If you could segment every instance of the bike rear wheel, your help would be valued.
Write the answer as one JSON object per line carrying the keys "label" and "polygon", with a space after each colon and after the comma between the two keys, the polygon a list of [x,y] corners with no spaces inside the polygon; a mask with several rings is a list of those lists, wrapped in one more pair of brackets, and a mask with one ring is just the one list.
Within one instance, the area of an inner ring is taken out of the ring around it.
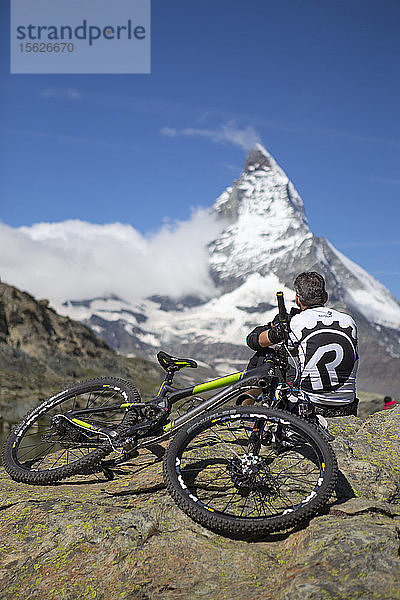
{"label": "bike rear wheel", "polygon": [[167,488],[175,501],[182,510],[197,522],[220,533],[248,538],[255,538],[275,531],[293,527],[317,513],[329,499],[337,480],[337,463],[331,448],[314,427],[304,420],[285,412],[261,407],[240,407],[201,417],[187,425],[173,440],[167,450],[164,461],[164,476]]}
{"label": "bike rear wheel", "polygon": [[[108,377],[91,380],[73,385],[67,389],[51,397],[29,412],[10,434],[3,447],[3,462],[5,470],[16,481],[33,484],[47,484],[74,475],[94,466],[113,450],[112,441],[103,434],[96,433],[95,429],[100,426],[119,432],[128,427],[135,414],[127,410],[126,404],[140,402],[140,395],[131,384],[120,379]],[[67,419],[65,415],[72,415],[74,411],[80,418],[76,422],[81,422],[79,426]]]}

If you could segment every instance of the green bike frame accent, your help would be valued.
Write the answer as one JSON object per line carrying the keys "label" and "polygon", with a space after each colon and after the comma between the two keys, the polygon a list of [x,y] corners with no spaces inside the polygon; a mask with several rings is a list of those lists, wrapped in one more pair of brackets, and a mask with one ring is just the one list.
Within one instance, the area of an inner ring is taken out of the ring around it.
{"label": "green bike frame accent", "polygon": [[238,372],[224,377],[215,379],[198,385],[193,388],[192,394],[200,393],[233,384],[242,379],[246,371],[241,371],[243,372]]}
{"label": "green bike frame accent", "polygon": [[[173,388],[164,381],[162,383],[154,400],[164,397],[164,393],[169,394],[169,401],[173,403],[181,399],[204,392],[210,391],[215,389],[229,386],[243,379],[248,371],[242,371],[211,380],[192,387],[180,389]],[[77,418],[73,418],[72,422],[81,427],[91,431],[94,433],[106,433],[108,432],[94,426],[87,422]],[[115,407],[116,408],[128,410],[135,404],[125,402]],[[175,420],[166,424],[163,428],[165,432],[166,432],[175,427]]]}
{"label": "green bike frame accent", "polygon": [[73,423],[77,424],[77,425],[98,433],[102,433],[102,430],[95,427],[89,423],[88,423],[76,418],[73,418],[72,421]]}

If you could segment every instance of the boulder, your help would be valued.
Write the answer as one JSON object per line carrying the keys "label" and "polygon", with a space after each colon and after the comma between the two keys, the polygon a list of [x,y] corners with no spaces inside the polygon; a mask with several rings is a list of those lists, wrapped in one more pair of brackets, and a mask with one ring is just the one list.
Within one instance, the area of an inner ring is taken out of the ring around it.
{"label": "boulder", "polygon": [[255,543],[222,537],[196,524],[177,508],[165,490],[160,460],[147,450],[117,470],[113,481],[107,481],[101,474],[74,477],[56,485],[40,487],[16,484],[2,470],[0,480],[0,533],[1,537],[0,600],[34,598],[38,600],[91,598],[113,600],[200,599],[259,600],[341,600],[357,598],[365,600],[400,599],[400,473],[400,445],[399,440],[400,406],[390,411],[378,412],[364,420],[353,417],[331,419],[330,428],[336,438],[333,444],[338,460],[340,475],[336,491],[323,513],[296,530],[279,532]]}

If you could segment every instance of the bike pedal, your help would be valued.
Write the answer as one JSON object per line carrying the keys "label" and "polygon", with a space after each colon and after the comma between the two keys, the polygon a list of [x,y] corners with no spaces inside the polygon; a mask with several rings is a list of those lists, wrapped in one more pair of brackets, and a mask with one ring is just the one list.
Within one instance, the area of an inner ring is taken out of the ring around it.
{"label": "bike pedal", "polygon": [[316,424],[318,429],[325,439],[330,442],[335,440],[335,437],[329,432],[328,427],[328,423],[322,415],[318,414],[316,416]]}

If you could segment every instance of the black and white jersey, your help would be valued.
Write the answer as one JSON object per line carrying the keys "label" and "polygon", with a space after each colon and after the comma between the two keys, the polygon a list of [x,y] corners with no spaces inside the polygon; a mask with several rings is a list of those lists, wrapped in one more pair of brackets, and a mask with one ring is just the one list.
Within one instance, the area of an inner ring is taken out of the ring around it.
{"label": "black and white jersey", "polygon": [[355,385],[358,362],[357,339],[357,330],[354,320],[348,315],[332,309],[321,306],[307,309],[293,316],[290,322],[290,337],[293,343],[298,344],[298,353],[301,369],[301,388],[309,395],[311,400],[321,403],[337,403],[352,402],[355,398]]}

